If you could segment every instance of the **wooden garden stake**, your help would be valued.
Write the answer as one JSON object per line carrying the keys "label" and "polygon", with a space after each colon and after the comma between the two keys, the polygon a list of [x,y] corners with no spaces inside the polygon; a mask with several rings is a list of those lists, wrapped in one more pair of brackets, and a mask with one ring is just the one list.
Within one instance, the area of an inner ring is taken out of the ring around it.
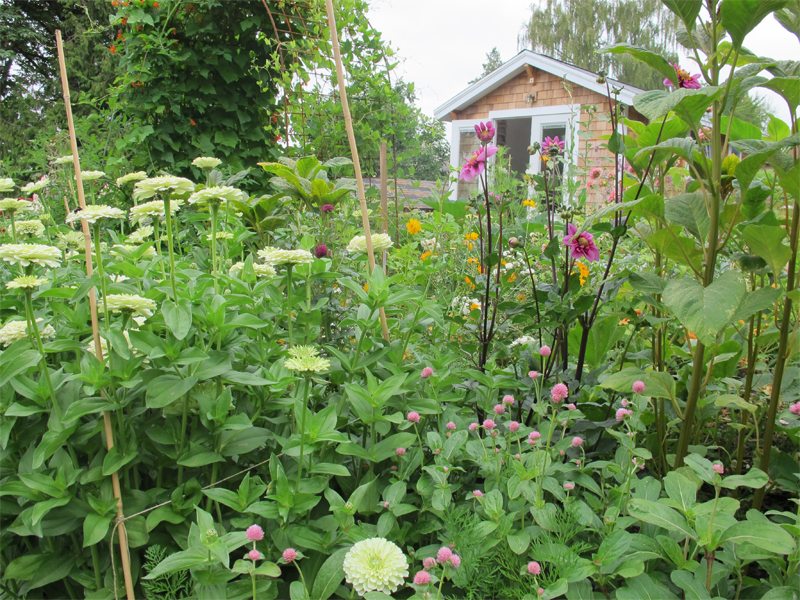
{"label": "wooden garden stake", "polygon": [[[56,29],[56,41],[61,81],[71,147],[79,208],[84,210],[86,207],[77,142],[71,106],[71,102],[61,31]],[[131,571],[128,541],[125,525],[121,491],[118,474],[114,472],[111,476],[113,493],[116,500],[117,524],[119,532],[119,543],[127,599],[134,600],[135,596]],[[92,330],[96,356],[100,362],[104,362],[99,330],[96,291],[96,287],[91,287],[88,292]],[[80,220],[84,237],[85,260],[87,277],[91,278],[93,274],[91,233],[88,223],[84,220]],[[111,418],[108,411],[103,411],[103,421],[106,447],[109,452],[114,446]]]}
{"label": "wooden garden stake", "polygon": [[[380,175],[380,202],[382,226],[383,233],[388,234],[388,184],[387,161],[387,143],[382,141],[380,145],[379,163]],[[384,250],[383,257],[383,269],[386,270],[387,253]]]}
{"label": "wooden garden stake", "polygon": [[[366,238],[366,247],[370,274],[375,270],[376,266],[364,186],[352,120],[345,86],[344,73],[332,0],[326,0],[326,9],[337,74],[339,94],[355,173],[357,192],[360,204],[363,230]],[[379,313],[383,336],[384,340],[389,341],[389,331],[384,308],[380,306]]]}

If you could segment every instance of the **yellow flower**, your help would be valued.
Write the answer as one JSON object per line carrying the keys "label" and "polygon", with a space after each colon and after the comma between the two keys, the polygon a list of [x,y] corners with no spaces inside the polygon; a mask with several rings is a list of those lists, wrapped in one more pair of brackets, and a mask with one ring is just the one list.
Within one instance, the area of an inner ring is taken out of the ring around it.
{"label": "yellow flower", "polygon": [[470,264],[478,264],[479,260],[475,257],[470,257],[467,259],[467,263]]}
{"label": "yellow flower", "polygon": [[530,199],[525,199],[522,203],[524,207],[534,208],[536,207],[536,203],[534,200]]}
{"label": "yellow flower", "polygon": [[469,276],[466,276],[464,279],[465,282],[470,289],[475,289],[476,286],[475,285]]}
{"label": "yellow flower", "polygon": [[420,259],[421,261],[425,261],[432,256],[432,252],[429,250],[427,250],[420,255]]}
{"label": "yellow flower", "polygon": [[470,311],[477,310],[481,309],[480,308],[480,303],[473,301],[470,305]]}
{"label": "yellow flower", "polygon": [[579,280],[580,286],[584,285],[588,279],[589,273],[589,268],[582,262],[577,262],[576,265],[579,271]]}
{"label": "yellow flower", "polygon": [[469,241],[474,241],[478,239],[480,235],[476,232],[470,232],[465,235],[465,239]]}
{"label": "yellow flower", "polygon": [[417,218],[411,218],[407,221],[406,226],[407,231],[410,235],[414,235],[422,231],[422,224]]}
{"label": "yellow flower", "polygon": [[516,281],[517,277],[517,273],[513,273],[507,278],[507,282],[509,283],[513,283]]}
{"label": "yellow flower", "polygon": [[629,324],[630,320],[631,319],[626,318],[622,318],[618,323],[619,326],[625,326]]}
{"label": "yellow flower", "polygon": [[474,249],[474,244],[471,242],[467,242],[467,248],[470,252],[471,251]]}
{"label": "yellow flower", "polygon": [[517,294],[516,298],[518,302],[522,302],[526,300],[526,296],[524,293],[521,293]]}
{"label": "yellow flower", "polygon": [[369,285],[368,283],[364,283],[362,287],[363,291],[368,293],[369,291]]}

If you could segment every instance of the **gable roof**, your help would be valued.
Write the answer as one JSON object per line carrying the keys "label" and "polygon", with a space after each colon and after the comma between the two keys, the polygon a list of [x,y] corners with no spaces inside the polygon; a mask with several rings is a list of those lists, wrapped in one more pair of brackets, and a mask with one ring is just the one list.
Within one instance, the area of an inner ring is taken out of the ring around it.
{"label": "gable roof", "polygon": [[[570,82],[606,96],[606,86],[597,82],[597,74],[531,50],[523,50],[514,57],[483,78],[472,84],[435,109],[434,115],[438,120],[451,121],[451,112],[462,110],[472,104],[477,100],[518,75],[530,66],[566,79]],[[644,91],[636,87],[608,78],[609,85],[621,88],[619,98],[624,104],[632,105],[634,96]]]}

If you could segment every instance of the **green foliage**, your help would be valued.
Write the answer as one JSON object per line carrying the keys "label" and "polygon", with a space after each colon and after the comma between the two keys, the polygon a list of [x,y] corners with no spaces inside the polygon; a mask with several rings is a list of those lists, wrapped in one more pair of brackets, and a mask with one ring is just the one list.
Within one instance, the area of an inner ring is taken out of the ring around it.
{"label": "green foliage", "polygon": [[[192,597],[192,584],[188,570],[181,570],[169,574],[165,574],[151,580],[142,580],[142,586],[147,600],[173,600]],[[166,558],[167,553],[166,549],[158,545],[148,546],[145,552],[145,561],[142,566],[146,573],[152,572],[160,562]]]}

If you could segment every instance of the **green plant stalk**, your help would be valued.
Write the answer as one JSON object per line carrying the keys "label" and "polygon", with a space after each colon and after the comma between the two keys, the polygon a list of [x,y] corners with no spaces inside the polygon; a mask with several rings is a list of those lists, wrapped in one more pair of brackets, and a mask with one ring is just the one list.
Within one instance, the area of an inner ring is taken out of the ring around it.
{"label": "green plant stalk", "polygon": [[91,557],[96,590],[98,591],[102,589],[102,579],[100,570],[99,555],[97,548],[97,544],[93,544],[91,547]]}
{"label": "green plant stalk", "polygon": [[[761,313],[759,313],[757,323],[755,316],[751,316],[749,322],[747,346],[747,356],[748,360],[745,378],[744,391],[742,396],[745,401],[749,402],[752,392],[752,385],[758,352],[758,344],[754,339],[757,331],[760,331],[761,323]],[[748,413],[742,410],[741,417],[741,423],[742,427],[738,433],[737,439],[736,464],[736,474],[741,474],[743,470],[745,447],[747,435],[746,426],[748,422]]]}
{"label": "green plant stalk", "polygon": [[[102,296],[102,300],[106,331],[108,331],[110,324],[109,314],[107,304],[107,287],[101,250],[100,237],[100,221],[93,223],[94,235],[95,259]],[[110,351],[110,340],[106,340],[109,346]]]}
{"label": "green plant stalk", "polygon": [[14,243],[17,243],[17,236],[15,224],[15,217],[14,212],[16,212],[12,210],[11,212],[10,210],[10,219],[12,235],[12,239]]}
{"label": "green plant stalk", "polygon": [[292,297],[292,276],[293,266],[290,262],[287,266],[287,302],[288,306],[287,319],[287,346],[291,347],[293,338]]}
{"label": "green plant stalk", "polygon": [[40,354],[39,366],[48,389],[51,400],[54,413],[59,421],[61,421],[62,413],[57,401],[55,391],[46,362],[46,357],[43,344],[36,320],[32,299],[32,290],[26,288],[25,293],[25,310],[29,328],[34,338],[36,348]]}
{"label": "green plant stalk", "polygon": [[257,590],[256,583],[256,577],[254,571],[254,564],[253,567],[250,572],[251,584],[252,596],[253,600],[256,600],[256,594]]}
{"label": "green plant stalk", "polygon": [[437,599],[441,599],[442,597],[442,590],[443,584],[446,578],[447,565],[446,562],[443,566],[442,576],[441,576],[437,592]]}
{"label": "green plant stalk", "polygon": [[[181,431],[179,440],[178,459],[181,457],[184,449],[185,442],[188,424],[188,409],[189,401],[188,394],[184,395],[181,419]],[[183,483],[184,466],[179,464],[178,469],[178,487]]]}
{"label": "green plant stalk", "polygon": [[165,225],[167,232],[168,249],[170,272],[169,274],[173,297],[173,301],[177,303],[177,289],[175,279],[175,266],[174,247],[172,221],[170,196],[168,192],[164,197]]}
{"label": "green plant stalk", "polygon": [[305,293],[306,297],[305,308],[306,327],[305,338],[305,343],[309,343],[311,339],[311,321],[310,317],[312,297],[311,278],[310,268],[305,280]]}
{"label": "green plant stalk", "polygon": [[216,240],[217,228],[218,205],[215,201],[210,204],[211,232],[210,248],[211,254],[211,269],[215,282],[215,290],[216,288],[217,262]]}
{"label": "green plant stalk", "polygon": [[310,381],[307,376],[304,380],[303,400],[301,408],[301,415],[299,428],[300,440],[300,450],[299,457],[298,474],[295,489],[299,491],[299,483],[302,478],[304,463],[305,435],[305,426],[307,410],[307,405],[310,388]]}

